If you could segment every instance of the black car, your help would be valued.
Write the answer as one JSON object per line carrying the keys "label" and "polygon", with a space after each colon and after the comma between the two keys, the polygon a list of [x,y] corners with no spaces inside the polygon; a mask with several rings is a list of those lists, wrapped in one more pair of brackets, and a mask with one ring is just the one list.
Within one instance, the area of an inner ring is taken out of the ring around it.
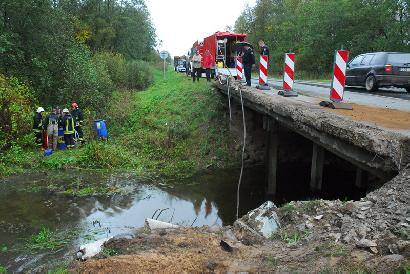
{"label": "black car", "polygon": [[392,52],[377,52],[375,53],[368,53],[357,56],[348,63],[346,73],[346,86],[364,86],[369,91],[375,91],[380,87],[395,87],[404,88],[410,93],[410,53]]}

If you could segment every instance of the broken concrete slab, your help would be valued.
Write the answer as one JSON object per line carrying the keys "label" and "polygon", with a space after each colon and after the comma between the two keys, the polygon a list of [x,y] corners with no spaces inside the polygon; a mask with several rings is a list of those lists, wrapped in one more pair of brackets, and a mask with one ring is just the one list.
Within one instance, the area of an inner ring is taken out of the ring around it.
{"label": "broken concrete slab", "polygon": [[241,218],[234,223],[234,227],[247,230],[253,234],[268,238],[280,228],[280,224],[279,219],[276,212],[277,208],[273,202],[267,201],[259,207],[249,212]]}

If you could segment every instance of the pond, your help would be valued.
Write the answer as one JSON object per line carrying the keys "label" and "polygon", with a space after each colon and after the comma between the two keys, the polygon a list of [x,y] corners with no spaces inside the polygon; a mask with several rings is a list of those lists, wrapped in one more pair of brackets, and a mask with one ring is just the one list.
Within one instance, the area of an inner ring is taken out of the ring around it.
{"label": "pond", "polygon": [[[55,173],[26,174],[7,178],[0,182],[0,265],[12,272],[40,271],[46,268],[50,268],[72,260],[80,245],[110,236],[129,235],[136,229],[143,226],[145,219],[159,214],[158,220],[189,226],[218,225],[228,225],[234,222],[236,210],[236,192],[239,170],[219,170],[202,174],[185,181],[169,183],[158,178],[141,178],[132,174],[109,174],[101,172],[88,172],[70,171]],[[260,205],[264,200],[264,168],[252,168],[246,170],[241,191],[241,215]],[[52,244],[44,249],[41,239],[48,236]],[[40,229],[48,233],[39,234]]]}

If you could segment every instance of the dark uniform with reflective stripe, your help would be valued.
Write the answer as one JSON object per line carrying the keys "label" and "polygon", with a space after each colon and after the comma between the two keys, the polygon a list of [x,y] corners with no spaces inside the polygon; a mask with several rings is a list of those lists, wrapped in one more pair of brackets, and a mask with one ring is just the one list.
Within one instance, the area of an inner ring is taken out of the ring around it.
{"label": "dark uniform with reflective stripe", "polygon": [[40,113],[36,113],[33,120],[33,130],[35,134],[36,142],[37,146],[42,146],[43,144],[42,129],[43,131],[43,121],[42,114]]}
{"label": "dark uniform with reflective stripe", "polygon": [[74,147],[74,134],[75,124],[75,120],[70,113],[67,113],[63,116],[62,121],[64,132],[64,137],[67,148],[71,149],[72,148]]}
{"label": "dark uniform with reflective stripe", "polygon": [[253,50],[250,47],[246,50],[245,51],[243,57],[244,72],[247,84],[247,86],[251,86],[251,75],[252,65],[255,64],[255,58]]}
{"label": "dark uniform with reflective stripe", "polygon": [[79,138],[78,140],[82,143],[84,142],[83,131],[82,129],[83,121],[84,118],[81,109],[77,108],[73,110],[72,110],[71,114],[75,120],[75,129],[77,132],[79,136]]}

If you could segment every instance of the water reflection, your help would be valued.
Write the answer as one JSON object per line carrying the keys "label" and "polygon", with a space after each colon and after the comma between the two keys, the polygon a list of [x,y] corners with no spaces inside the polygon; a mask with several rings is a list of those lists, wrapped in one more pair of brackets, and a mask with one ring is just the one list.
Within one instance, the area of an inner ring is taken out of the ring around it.
{"label": "water reflection", "polygon": [[[68,173],[60,174],[40,174],[11,177],[0,183],[0,248],[3,244],[8,247],[8,251],[0,256],[0,265],[6,266],[11,271],[25,271],[50,262],[70,258],[76,248],[80,244],[108,236],[131,233],[134,228],[143,226],[145,218],[151,218],[156,210],[164,208],[158,219],[167,222],[171,221],[176,224],[197,226],[219,224],[224,225],[233,223],[236,206],[236,191],[238,170],[222,170],[200,175],[189,180],[170,185],[157,185],[142,181],[134,175],[126,174],[85,173],[79,174]],[[40,186],[69,184],[75,180],[81,180],[85,182],[97,182],[117,188],[121,192],[109,197],[102,196],[96,197],[72,197],[41,190]],[[40,226],[45,226],[64,234],[70,234],[69,243],[61,250],[53,252],[32,252],[26,248],[27,239],[34,233],[38,232]],[[244,180],[241,196],[241,212],[243,213],[259,205],[263,199],[263,168],[247,169]]]}

